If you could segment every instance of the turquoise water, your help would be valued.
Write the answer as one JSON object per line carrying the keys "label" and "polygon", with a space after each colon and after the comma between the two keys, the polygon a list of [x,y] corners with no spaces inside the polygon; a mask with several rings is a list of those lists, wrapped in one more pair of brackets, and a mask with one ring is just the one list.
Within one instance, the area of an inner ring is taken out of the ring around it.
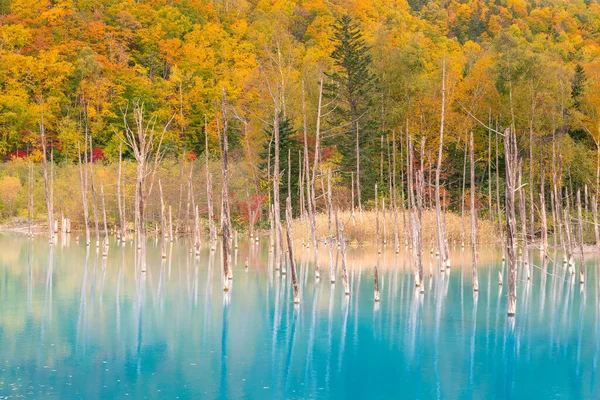
{"label": "turquoise water", "polygon": [[[302,303],[294,306],[289,276],[278,276],[269,266],[269,253],[265,243],[251,248],[243,241],[235,255],[234,277],[231,293],[222,293],[220,251],[211,257],[205,248],[198,259],[190,255],[185,240],[173,243],[167,259],[161,263],[159,245],[149,244],[147,273],[136,272],[133,247],[112,247],[106,260],[74,241],[56,244],[51,251],[43,238],[32,241],[17,235],[0,235],[0,398],[203,398],[239,399],[243,398],[304,399],[309,398],[528,399],[600,399],[599,379],[596,370],[600,353],[599,286],[596,257],[589,256],[585,287],[571,280],[561,266],[544,269],[537,257],[530,285],[519,276],[517,317],[511,321],[506,316],[506,288],[498,288],[499,253],[482,250],[479,274],[481,291],[475,296],[471,288],[470,252],[453,252],[453,269],[447,274],[435,271],[426,279],[424,294],[415,293],[409,261],[392,253],[384,254],[380,267],[381,304],[374,303],[372,269],[377,255],[368,249],[353,249],[348,257],[352,294],[346,299],[340,280],[332,286],[328,278],[328,253],[322,253],[323,279],[316,284],[306,251],[297,251]],[[424,264],[429,270],[429,254]]]}

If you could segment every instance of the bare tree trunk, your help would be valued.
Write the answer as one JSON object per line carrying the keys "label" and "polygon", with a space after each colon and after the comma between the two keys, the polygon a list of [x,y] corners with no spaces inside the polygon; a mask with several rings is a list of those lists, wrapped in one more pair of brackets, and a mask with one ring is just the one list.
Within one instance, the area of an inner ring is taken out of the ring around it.
{"label": "bare tree trunk", "polygon": [[377,263],[374,267],[374,301],[379,303],[380,299],[379,283],[378,270],[379,258],[378,256]]}
{"label": "bare tree trunk", "polygon": [[[146,199],[151,194],[153,187],[155,175],[157,169],[162,155],[161,148],[164,136],[174,116],[166,123],[160,135],[155,135],[154,128],[155,119],[152,118],[149,122],[144,122],[144,105],[136,102],[133,107],[134,119],[135,125],[133,129],[130,127],[127,116],[127,110],[123,114],[123,120],[125,127],[125,136],[126,144],[132,149],[137,163],[135,205],[135,224],[137,232],[137,245],[140,255],[140,267],[142,272],[146,272],[146,244],[145,217]],[[151,182],[146,186],[148,176]]]}
{"label": "bare tree trunk", "polygon": [[297,279],[296,270],[296,266],[293,251],[293,239],[292,226],[293,222],[291,198],[289,195],[286,200],[286,222],[287,236],[288,250],[289,260],[292,277],[292,283],[294,298],[294,303],[299,304],[300,302],[299,287]]}
{"label": "bare tree trunk", "polygon": [[163,193],[161,181],[159,179],[159,188],[161,207],[161,229],[160,233],[161,239],[161,257],[166,260],[167,252],[167,233],[166,212],[166,208]]}
{"label": "bare tree trunk", "polygon": [[176,218],[176,223],[174,231],[176,233],[180,232],[180,228],[182,216],[183,197],[184,189],[184,180],[185,158],[187,155],[187,150],[185,149],[182,157],[180,174],[179,177],[179,196],[177,213]]}
{"label": "bare tree trunk", "polygon": [[468,145],[465,137],[465,150],[463,160],[462,186],[461,201],[461,221],[462,225],[461,238],[462,242],[461,244],[461,248],[464,249],[466,236],[465,207],[466,180],[466,167],[467,163]]}
{"label": "bare tree trunk", "polygon": [[534,190],[533,158],[533,117],[535,108],[532,104],[532,115],[530,119],[529,134],[529,198],[530,202],[529,225],[529,234],[531,234],[531,241],[534,241],[535,237],[535,207],[533,190]]}
{"label": "bare tree trunk", "polygon": [[[221,103],[223,123],[222,148],[223,148],[222,167],[223,203],[223,256],[224,264],[225,282],[233,278],[233,273],[231,263],[231,222],[230,215],[229,192],[229,188],[228,151],[228,124],[226,110],[226,93],[223,87],[222,94],[222,101]],[[228,290],[228,283],[225,284],[224,290]],[[281,234],[280,227],[279,225],[279,234]]]}
{"label": "bare tree trunk", "polygon": [[515,133],[511,128],[507,128],[504,133],[506,172],[506,226],[508,277],[508,304],[507,308],[509,316],[514,316],[516,312],[516,282],[517,276],[515,246],[516,244],[516,236],[517,228],[515,214],[515,188],[517,172],[518,152]]}
{"label": "bare tree trunk", "polygon": [[34,216],[33,213],[33,205],[34,207],[33,198],[33,164],[30,159],[28,166],[28,237],[33,238],[32,224]]}
{"label": "bare tree trunk", "polygon": [[448,256],[445,250],[445,236],[444,225],[442,220],[442,216],[440,192],[440,180],[444,138],[445,101],[445,90],[446,92],[445,83],[445,60],[444,58],[442,69],[442,97],[441,116],[439,140],[439,146],[436,173],[435,193],[436,199],[436,212],[437,226],[438,246],[443,270],[448,266]]}
{"label": "bare tree trunk", "polygon": [[380,230],[379,213],[379,209],[378,202],[379,204],[378,193],[378,186],[376,182],[375,184],[375,200],[376,222],[376,243],[377,253],[381,255],[381,250],[380,243],[381,245],[380,236]]}
{"label": "bare tree trunk", "polygon": [[[420,293],[424,293],[424,286],[423,282],[424,278],[422,256],[423,252],[422,217],[423,200],[422,196],[424,187],[424,164],[425,136],[421,136],[421,159],[420,168],[417,174],[415,174],[416,206],[416,229],[415,234],[416,238],[415,243],[415,250],[417,269],[419,275],[420,289]],[[411,148],[411,158],[413,153]],[[412,167],[412,159],[411,161],[411,169]]]}
{"label": "bare tree trunk", "polygon": [[600,234],[598,225],[598,221],[597,200],[596,195],[593,195],[591,199],[591,204],[593,216],[594,229],[595,237],[595,244],[597,249],[600,249]]}
{"label": "bare tree trunk", "polygon": [[97,206],[96,193],[94,181],[93,164],[93,151],[92,140],[89,136],[89,149],[90,153],[89,165],[89,169],[92,197],[92,201],[94,221],[95,226],[96,244],[97,249],[100,245],[100,234],[98,214]]}
{"label": "bare tree trunk", "polygon": [[43,157],[43,173],[45,189],[46,199],[49,236],[49,241],[52,245],[54,241],[54,221],[53,194],[50,181],[48,174],[47,157],[47,149],[44,114],[43,103],[43,97],[41,96],[41,110],[40,129]]}
{"label": "bare tree trunk", "polygon": [[527,223],[527,214],[525,200],[525,195],[522,182],[523,174],[523,169],[521,163],[519,170],[518,186],[519,202],[519,211],[521,223],[522,232],[523,240],[523,246],[522,250],[523,262],[526,275],[528,282],[531,278],[529,266],[528,239]]}
{"label": "bare tree trunk", "polygon": [[396,146],[395,133],[393,130],[392,135],[392,150],[393,148],[392,157],[392,165],[393,163],[392,172],[392,195],[394,219],[394,228],[395,250],[396,254],[399,254],[400,242],[399,234],[398,217],[397,190],[396,181],[397,174],[396,163]]}
{"label": "bare tree trunk", "polygon": [[107,256],[108,252],[109,244],[108,234],[107,219],[106,213],[105,198],[104,193],[103,186],[101,183],[101,195],[102,207],[103,217],[104,233],[104,237],[102,245],[102,250],[103,256]]}
{"label": "bare tree trunk", "polygon": [[478,256],[477,251],[477,212],[475,206],[475,171],[474,148],[473,132],[471,130],[469,142],[470,166],[470,172],[471,184],[470,191],[471,237],[472,263],[472,278],[473,290],[477,293],[479,286],[478,281],[477,260]]}
{"label": "bare tree trunk", "polygon": [[209,169],[209,157],[208,134],[207,122],[205,117],[205,166],[206,182],[207,202],[207,206],[209,229],[209,240],[210,248],[213,252],[216,248],[216,244],[217,236],[214,220],[213,192],[212,181],[212,175]]}
{"label": "bare tree trunk", "polygon": [[328,243],[329,251],[330,273],[330,282],[333,283],[335,282],[335,267],[333,259],[333,231],[332,216],[333,212],[332,199],[331,176],[331,169],[328,169],[328,175],[327,198],[328,224]]}
{"label": "bare tree trunk", "polygon": [[359,129],[358,122],[356,122],[356,176],[357,194],[358,200],[359,214],[362,220],[362,193],[360,183],[360,178],[361,174],[360,169],[360,156],[359,133]]}
{"label": "bare tree trunk", "polygon": [[583,228],[582,208],[581,203],[581,194],[579,188],[577,191],[577,197],[578,219],[579,240],[580,260],[580,284],[585,284],[585,267],[584,250],[583,245],[584,247]]}
{"label": "bare tree trunk", "polygon": [[571,222],[570,203],[570,195],[567,187],[566,190],[567,192],[565,201],[566,205],[564,212],[564,220],[566,236],[567,248],[567,257],[569,268],[573,274],[575,273],[574,266],[575,266],[574,255],[574,240],[572,226]]}
{"label": "bare tree trunk", "polygon": [[504,231],[502,225],[502,220],[501,201],[500,194],[499,171],[499,152],[498,139],[498,135],[496,132],[495,139],[495,147],[496,171],[495,175],[496,179],[496,196],[498,223],[498,228],[502,244],[504,245]]}
{"label": "bare tree trunk", "polygon": [[279,132],[279,116],[280,110],[276,107],[274,114],[274,150],[273,183],[272,181],[273,189],[273,204],[275,233],[275,269],[278,270],[281,268],[283,247],[281,246],[282,240],[280,205],[280,190],[279,186],[280,172],[280,155]]}
{"label": "bare tree trunk", "polygon": [[542,167],[541,176],[541,182],[540,186],[541,190],[539,195],[540,199],[540,207],[542,223],[541,232],[541,251],[547,256],[548,244],[548,229],[546,209],[545,190],[545,173]]}
{"label": "bare tree trunk", "polygon": [[189,233],[190,223],[189,224],[190,218],[190,205],[193,213],[194,213],[194,206],[192,205],[194,197],[193,196],[193,165],[194,164],[190,163],[190,173],[188,179],[188,192],[186,209],[185,222],[185,229],[186,233]]}
{"label": "bare tree trunk", "polygon": [[342,258],[342,278],[344,289],[345,295],[350,295],[350,288],[348,280],[347,267],[346,246],[346,242],[343,234],[344,228],[343,223],[339,220],[338,215],[338,209],[336,206],[335,217],[337,230],[340,244],[341,248]]}
{"label": "bare tree trunk", "polygon": [[122,191],[121,187],[122,175],[122,142],[119,147],[119,164],[118,168],[117,189],[117,202],[119,218],[120,226],[120,232],[118,236],[120,238],[124,241],[126,234],[125,222],[123,206],[122,201]]}
{"label": "bare tree trunk", "polygon": [[[90,232],[88,220],[89,220],[88,201],[88,197],[87,178],[88,176],[87,171],[87,167],[85,167],[85,175],[84,172],[84,167],[82,163],[81,150],[79,144],[78,145],[79,168],[80,178],[83,210],[84,214],[84,221],[86,237],[86,246],[90,246]],[[87,158],[87,138],[86,140],[86,144],[84,144],[84,154],[86,154],[85,158]]]}
{"label": "bare tree trunk", "polygon": [[320,272],[317,230],[315,213],[317,212],[315,188],[317,169],[319,163],[320,145],[320,127],[322,107],[323,81],[321,78],[319,89],[319,95],[317,113],[317,117],[315,135],[315,153],[314,157],[312,179],[310,185],[310,202],[312,202],[312,209],[311,226],[313,239],[315,270],[315,276],[318,280],[320,276]]}
{"label": "bare tree trunk", "polygon": [[[491,224],[493,224],[494,218],[493,214],[492,197],[492,184],[491,161],[491,139],[492,133],[490,128],[488,131],[488,205],[489,219]],[[491,127],[491,111],[490,109],[489,118],[489,126]]]}

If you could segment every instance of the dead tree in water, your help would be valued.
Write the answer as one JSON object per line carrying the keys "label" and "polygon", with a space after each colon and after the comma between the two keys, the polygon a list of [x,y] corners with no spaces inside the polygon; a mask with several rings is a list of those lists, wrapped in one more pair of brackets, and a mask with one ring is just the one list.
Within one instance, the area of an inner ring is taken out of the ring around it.
{"label": "dead tree in water", "polygon": [[379,256],[377,262],[377,263],[374,267],[374,301],[379,303],[380,299],[379,282],[378,272]]}
{"label": "dead tree in water", "polygon": [[569,269],[573,275],[575,273],[574,266],[575,268],[574,253],[574,234],[572,228],[570,206],[570,194],[568,188],[565,188],[566,192],[565,206],[564,213],[564,221],[566,237],[567,259]]}
{"label": "dead tree in water", "polygon": [[280,165],[279,120],[280,110],[276,106],[274,114],[274,123],[273,127],[274,137],[274,159],[272,184],[273,192],[273,211],[275,235],[275,269],[277,270],[281,269],[283,248],[282,243],[281,215],[280,206],[280,190],[279,186],[280,174]]}
{"label": "dead tree in water", "polygon": [[119,218],[120,226],[120,234],[118,235],[121,239],[121,240],[125,241],[126,232],[125,217],[125,213],[123,204],[122,199],[122,189],[121,185],[122,177],[122,143],[120,143],[119,150],[119,164],[118,168],[117,189],[117,201]]}
{"label": "dead tree in water", "polygon": [[378,186],[376,182],[375,184],[375,200],[376,222],[376,245],[377,253],[381,255],[381,249],[380,245],[381,243],[380,238],[379,207],[378,202],[379,204],[378,193]]}
{"label": "dead tree in water", "polygon": [[350,288],[348,280],[347,267],[347,261],[346,252],[347,248],[345,239],[343,234],[344,228],[343,223],[339,220],[338,215],[338,208],[336,207],[335,213],[335,217],[336,225],[339,241],[341,247],[342,259],[342,279],[344,287],[344,291],[345,295],[350,295]]}
{"label": "dead tree in water", "polygon": [[225,292],[229,289],[229,285],[228,281],[233,278],[233,273],[231,263],[231,226],[230,211],[229,190],[228,177],[229,173],[228,166],[228,157],[229,153],[228,148],[228,126],[226,110],[226,92],[223,87],[222,94],[221,108],[223,123],[222,146],[223,151],[222,160],[222,181],[223,205],[222,209],[223,213],[222,219],[223,223],[222,233],[223,251],[224,285]]}
{"label": "dead tree in water", "polygon": [[106,209],[105,202],[105,198],[104,193],[103,186],[101,183],[101,196],[102,208],[103,216],[104,234],[104,238],[102,244],[102,254],[105,258],[107,256],[109,247],[108,231],[107,222]]}
{"label": "dead tree in water", "polygon": [[474,149],[473,133],[471,130],[469,142],[470,166],[470,176],[471,180],[470,195],[471,233],[472,266],[472,282],[474,291],[478,291],[477,252],[477,212],[475,206],[475,172]]}
{"label": "dead tree in water", "polygon": [[40,96],[40,104],[41,102],[40,113],[41,118],[39,126],[42,146],[43,158],[43,172],[46,201],[49,232],[49,241],[51,245],[54,241],[54,219],[53,196],[52,184],[48,175],[47,148],[45,126],[43,102],[43,96]]}
{"label": "dead tree in water", "polygon": [[209,157],[208,134],[208,130],[207,126],[206,117],[205,118],[205,165],[206,181],[207,203],[208,216],[209,228],[209,244],[211,251],[215,250],[217,236],[214,221],[214,210],[213,206],[212,185],[212,175],[209,170]]}
{"label": "dead tree in water", "polygon": [[591,203],[593,218],[594,227],[595,239],[595,245],[597,250],[600,249],[600,234],[598,224],[598,223],[597,200],[596,195],[593,195],[591,199]]}
{"label": "dead tree in water", "polygon": [[[90,231],[89,227],[88,194],[88,188],[87,184],[88,180],[87,168],[86,166],[84,174],[84,167],[82,163],[81,152],[80,146],[78,143],[78,148],[79,168],[81,188],[82,198],[83,211],[84,215],[84,222],[86,237],[86,246],[90,246]],[[87,162],[87,138],[84,145],[84,156]]]}
{"label": "dead tree in water", "polygon": [[394,228],[395,250],[396,254],[398,254],[400,245],[398,219],[397,191],[396,182],[396,175],[397,177],[396,168],[396,146],[395,133],[393,130],[392,135],[392,180],[391,178],[392,186],[392,194],[394,221]]}
{"label": "dead tree in water", "polygon": [[28,236],[33,238],[32,224],[34,216],[33,212],[34,210],[34,204],[33,189],[34,185],[33,178],[33,164],[30,159],[28,166]]}
{"label": "dead tree in water", "polygon": [[522,170],[522,163],[519,167],[518,189],[519,199],[519,208],[520,220],[522,229],[523,243],[522,251],[523,263],[526,276],[528,281],[531,279],[529,265],[528,241],[527,222],[527,213],[525,203],[525,195],[522,184],[523,171]]}
{"label": "dead tree in water", "polygon": [[518,161],[518,152],[516,139],[516,135],[512,129],[507,128],[504,133],[505,156],[506,168],[506,191],[505,195],[506,209],[506,226],[508,277],[508,301],[507,312],[509,316],[514,316],[516,312],[516,285],[517,275],[515,250],[517,229],[515,213],[515,195]]}
{"label": "dead tree in water", "polygon": [[137,164],[135,198],[135,223],[137,235],[137,246],[141,253],[141,269],[143,273],[146,269],[145,260],[146,233],[145,230],[145,220],[146,200],[151,193],[153,188],[155,174],[162,157],[162,144],[164,136],[174,116],[166,123],[159,135],[156,134],[155,129],[156,118],[152,117],[146,122],[144,114],[144,104],[137,101],[133,103],[133,114],[134,126],[130,125],[127,108],[123,113],[123,119],[125,130],[125,135],[122,139],[125,143],[132,151]]}
{"label": "dead tree in water", "polygon": [[92,198],[92,206],[94,219],[96,240],[96,247],[98,248],[100,245],[100,237],[99,222],[97,206],[96,191],[94,181],[94,177],[93,166],[94,162],[93,157],[93,150],[92,139],[93,138],[89,137],[89,164],[88,162],[91,188]]}
{"label": "dead tree in water", "polygon": [[315,271],[315,276],[318,280],[320,276],[320,270],[317,232],[316,219],[315,215],[317,211],[316,200],[316,178],[320,155],[320,128],[322,109],[323,85],[323,79],[321,78],[319,86],[319,94],[317,112],[317,116],[315,134],[315,149],[312,175],[310,185],[310,197],[309,201],[312,202],[312,208],[311,227],[313,239]]}
{"label": "dead tree in water", "polygon": [[166,251],[167,246],[166,242],[167,236],[166,210],[163,193],[161,181],[159,179],[159,188],[161,207],[161,229],[160,233],[161,237],[161,256],[164,260],[167,255],[167,249]]}
{"label": "dead tree in water", "polygon": [[295,305],[300,303],[299,287],[297,279],[296,270],[296,266],[294,258],[293,249],[293,239],[292,226],[293,222],[291,198],[289,195],[286,200],[286,222],[287,238],[289,261],[291,270],[294,301]]}
{"label": "dead tree in water", "polygon": [[583,225],[582,212],[581,199],[580,188],[577,191],[577,197],[578,219],[579,242],[580,258],[580,284],[583,284],[585,281],[585,270],[583,240],[584,242],[583,233]]}
{"label": "dead tree in water", "polygon": [[328,175],[327,198],[328,224],[328,232],[329,236],[328,243],[329,252],[330,272],[330,282],[333,283],[335,282],[335,267],[333,259],[333,236],[332,219],[333,212],[332,199],[331,176],[331,169],[328,169]]}
{"label": "dead tree in water", "polygon": [[540,199],[541,223],[541,252],[547,257],[548,243],[548,228],[546,208],[545,191],[545,177],[544,170],[542,167],[541,176],[541,181],[540,186],[541,190],[539,195]]}
{"label": "dead tree in water", "polygon": [[437,238],[442,270],[449,266],[449,257],[446,253],[445,234],[444,224],[442,220],[442,216],[440,192],[440,181],[442,158],[443,153],[444,135],[445,102],[445,94],[446,90],[445,83],[446,78],[445,75],[445,58],[442,67],[442,94],[441,117],[439,139],[439,145],[437,162],[435,182],[436,211],[437,231]]}

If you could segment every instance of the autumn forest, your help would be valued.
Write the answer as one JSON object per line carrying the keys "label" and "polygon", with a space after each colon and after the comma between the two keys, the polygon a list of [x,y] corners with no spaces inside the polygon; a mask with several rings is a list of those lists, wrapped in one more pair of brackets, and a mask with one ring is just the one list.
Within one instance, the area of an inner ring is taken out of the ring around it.
{"label": "autumn forest", "polygon": [[[0,0],[0,158],[0,210],[5,221],[25,220],[52,225],[68,216],[75,229],[118,230],[125,236],[129,223],[153,229],[169,218],[172,232],[205,230],[213,236],[222,235],[224,218],[236,230],[259,229],[277,231],[278,219],[286,220],[286,200],[289,196],[291,215],[298,216],[316,232],[317,216],[333,220],[338,209],[351,215],[380,211],[405,231],[418,232],[422,212],[437,215],[436,247],[443,248],[445,226],[440,214],[462,216],[461,242],[468,241],[464,224],[488,227],[488,240],[504,238],[510,206],[524,223],[524,236],[548,246],[548,234],[568,248],[580,239],[569,221],[576,216],[579,196],[587,219],[595,218],[600,181],[600,6],[594,1],[543,0],[403,1],[359,0],[355,1],[155,0],[141,1],[87,0]],[[586,226],[580,242],[593,242],[593,231]],[[516,205],[505,198],[511,185]],[[466,223],[469,213],[478,217]]]}

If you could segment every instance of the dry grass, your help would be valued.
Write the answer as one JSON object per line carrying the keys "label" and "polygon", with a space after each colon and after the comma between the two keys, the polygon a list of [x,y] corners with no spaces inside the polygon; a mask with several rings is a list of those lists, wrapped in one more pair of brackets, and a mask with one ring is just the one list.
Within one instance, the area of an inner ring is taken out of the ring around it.
{"label": "dry grass", "polygon": [[[339,217],[344,224],[344,231],[345,237],[355,244],[373,244],[376,239],[376,216],[374,211],[364,211],[361,217],[357,211],[353,219],[349,211],[339,213]],[[459,214],[447,213],[445,217],[446,221],[447,237],[450,244],[460,244],[463,240],[463,219]],[[437,236],[436,216],[434,210],[427,210],[422,213],[423,237],[424,246],[435,245]],[[492,244],[498,241],[495,226],[488,220],[478,219],[478,243]],[[307,238],[310,232],[308,222],[302,219],[297,219],[294,223],[294,238]],[[328,236],[328,218],[326,214],[318,214],[316,218],[318,238],[322,239]],[[388,244],[394,244],[394,218],[392,213],[386,212],[386,236]],[[401,243],[404,244],[407,234],[401,211],[398,216],[398,229]],[[466,246],[470,243],[470,215],[466,214],[464,218],[464,240]],[[383,237],[383,223],[382,216],[380,213],[380,232]],[[405,213],[406,227],[408,227],[408,213]],[[334,233],[335,233],[335,221],[332,221]]]}

